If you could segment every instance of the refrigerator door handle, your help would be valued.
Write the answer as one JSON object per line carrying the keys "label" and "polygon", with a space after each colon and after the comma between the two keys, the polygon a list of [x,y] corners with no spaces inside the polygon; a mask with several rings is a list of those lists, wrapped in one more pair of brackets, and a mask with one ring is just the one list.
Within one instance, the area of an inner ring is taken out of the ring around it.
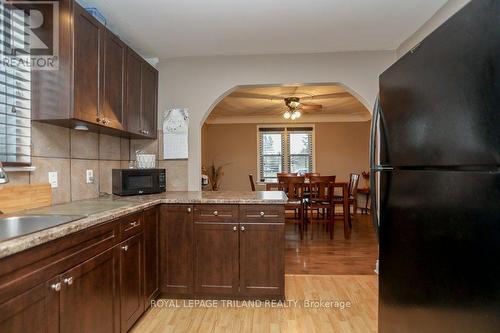
{"label": "refrigerator door handle", "polygon": [[378,128],[380,113],[379,96],[377,96],[374,107],[372,116],[372,120],[370,134],[370,152],[369,156],[370,160],[370,189],[372,212],[372,221],[378,240],[379,234],[378,208],[377,201],[376,173],[380,172],[383,167],[376,165],[375,157],[376,153],[377,127]]}

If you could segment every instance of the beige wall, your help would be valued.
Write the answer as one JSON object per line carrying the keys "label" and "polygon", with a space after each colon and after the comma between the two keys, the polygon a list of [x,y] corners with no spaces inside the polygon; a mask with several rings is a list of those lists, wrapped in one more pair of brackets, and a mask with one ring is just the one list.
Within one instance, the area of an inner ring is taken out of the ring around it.
{"label": "beige wall", "polygon": [[239,85],[303,83],[303,84],[338,83],[344,84],[370,111],[378,91],[378,76],[396,60],[396,51],[367,51],[365,52],[346,52],[315,54],[303,54],[236,56],[192,57],[168,59],[161,59],[158,68],[160,72],[159,83],[159,109],[161,118],[164,111],[173,107],[186,107],[190,111],[188,177],[190,190],[200,190],[200,174],[202,162],[201,143],[201,128],[206,118],[215,104],[230,91]]}
{"label": "beige wall", "polygon": [[[223,190],[250,190],[248,174],[257,174],[257,124],[205,124],[202,132],[203,158],[203,165],[210,166],[213,160],[216,165],[227,164],[224,168],[224,173],[221,184]],[[347,180],[351,172],[360,173],[369,169],[369,138],[370,122],[357,122],[355,123],[315,123],[315,139],[316,171],[326,175],[336,175],[338,180]]]}

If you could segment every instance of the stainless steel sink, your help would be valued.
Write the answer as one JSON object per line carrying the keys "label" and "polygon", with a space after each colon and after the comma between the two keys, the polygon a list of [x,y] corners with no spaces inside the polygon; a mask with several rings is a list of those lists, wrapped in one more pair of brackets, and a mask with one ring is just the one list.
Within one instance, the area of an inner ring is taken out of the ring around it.
{"label": "stainless steel sink", "polygon": [[83,218],[86,216],[78,215],[52,215],[48,214],[46,215],[16,215],[0,218],[0,241],[18,237],[66,223],[78,220]]}

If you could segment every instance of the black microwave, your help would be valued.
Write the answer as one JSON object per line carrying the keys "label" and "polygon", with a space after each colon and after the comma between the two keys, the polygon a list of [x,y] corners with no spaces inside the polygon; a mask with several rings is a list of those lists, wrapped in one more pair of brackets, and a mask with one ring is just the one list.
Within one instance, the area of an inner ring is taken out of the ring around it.
{"label": "black microwave", "polygon": [[165,169],[112,169],[112,188],[113,194],[124,196],[129,195],[149,194],[165,192],[166,190],[166,173]]}

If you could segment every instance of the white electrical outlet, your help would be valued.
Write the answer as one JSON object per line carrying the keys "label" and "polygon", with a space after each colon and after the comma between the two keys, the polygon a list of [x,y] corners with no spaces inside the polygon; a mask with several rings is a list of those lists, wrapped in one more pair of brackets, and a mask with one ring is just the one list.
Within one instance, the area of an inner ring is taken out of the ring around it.
{"label": "white electrical outlet", "polygon": [[86,183],[89,184],[94,183],[94,178],[93,171],[92,169],[88,169],[87,171],[86,169]]}
{"label": "white electrical outlet", "polygon": [[51,186],[51,188],[57,188],[58,186],[58,173],[56,172],[48,172],[48,176],[49,182]]}

